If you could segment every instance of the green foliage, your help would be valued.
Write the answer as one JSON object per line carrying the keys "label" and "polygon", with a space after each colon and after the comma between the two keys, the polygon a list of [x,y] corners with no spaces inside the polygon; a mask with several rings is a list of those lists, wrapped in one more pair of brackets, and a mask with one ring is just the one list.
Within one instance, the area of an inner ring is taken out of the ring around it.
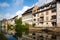
{"label": "green foliage", "polygon": [[19,19],[15,18],[15,24],[18,25],[16,24],[20,25],[18,24],[22,25],[22,19],[21,18]]}
{"label": "green foliage", "polygon": [[16,36],[21,37],[22,37],[22,33],[25,32],[27,35],[28,33],[29,28],[28,30],[29,27],[29,24],[26,23],[25,25],[22,25],[22,19],[20,19],[22,18],[18,19],[16,17],[15,22],[16,26],[15,24],[16,28],[15,30],[16,32]]}
{"label": "green foliage", "polygon": [[25,28],[24,26],[25,32],[25,34],[28,34],[29,32],[29,24],[25,23]]}
{"label": "green foliage", "polygon": [[8,24],[8,30],[11,29],[12,25]]}
{"label": "green foliage", "polygon": [[3,33],[0,33],[0,40],[8,40],[4,35]]}
{"label": "green foliage", "polygon": [[15,22],[16,26],[15,24],[16,28],[16,30],[15,28],[16,34],[17,36],[22,37],[22,23],[21,19],[17,19],[16,17]]}

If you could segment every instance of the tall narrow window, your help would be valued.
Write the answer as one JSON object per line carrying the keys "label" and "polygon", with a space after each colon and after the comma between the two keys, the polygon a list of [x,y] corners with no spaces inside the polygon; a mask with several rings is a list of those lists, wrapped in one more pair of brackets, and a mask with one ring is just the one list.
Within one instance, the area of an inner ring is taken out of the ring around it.
{"label": "tall narrow window", "polygon": [[36,14],[32,15],[35,17],[36,17]]}
{"label": "tall narrow window", "polygon": [[48,11],[46,11],[46,15],[48,15]]}
{"label": "tall narrow window", "polygon": [[33,20],[36,21],[36,19]]}
{"label": "tall narrow window", "polygon": [[52,22],[52,26],[56,26],[57,25],[56,22]]}
{"label": "tall narrow window", "polygon": [[46,17],[47,22],[48,21],[48,17]]}
{"label": "tall narrow window", "polygon": [[56,15],[54,15],[53,14],[52,19],[56,19]]}
{"label": "tall narrow window", "polygon": [[39,17],[39,14],[36,15]]}

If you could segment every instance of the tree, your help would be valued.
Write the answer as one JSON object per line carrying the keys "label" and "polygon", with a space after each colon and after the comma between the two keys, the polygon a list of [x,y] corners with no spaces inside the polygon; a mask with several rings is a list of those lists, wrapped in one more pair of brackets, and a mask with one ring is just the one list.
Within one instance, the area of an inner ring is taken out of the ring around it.
{"label": "tree", "polygon": [[30,25],[26,23],[25,25],[22,25],[22,19],[21,18],[19,19],[16,18],[15,20],[15,24],[16,28],[15,27],[16,35],[15,33],[16,36],[21,38],[24,31],[27,35],[28,34],[29,26]]}
{"label": "tree", "polygon": [[24,30],[24,31],[26,35],[29,33],[29,24],[25,23],[24,27],[25,25]]}
{"label": "tree", "polygon": [[6,25],[8,26],[8,30],[12,29],[11,28],[11,25],[10,24]]}

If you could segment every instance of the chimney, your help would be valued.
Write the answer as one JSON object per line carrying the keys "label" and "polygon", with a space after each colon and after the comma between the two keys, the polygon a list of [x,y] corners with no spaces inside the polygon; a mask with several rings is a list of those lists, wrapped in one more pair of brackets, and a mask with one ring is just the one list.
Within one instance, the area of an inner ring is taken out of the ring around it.
{"label": "chimney", "polygon": [[33,12],[37,11],[38,7],[39,6],[35,5],[32,10],[32,12]]}

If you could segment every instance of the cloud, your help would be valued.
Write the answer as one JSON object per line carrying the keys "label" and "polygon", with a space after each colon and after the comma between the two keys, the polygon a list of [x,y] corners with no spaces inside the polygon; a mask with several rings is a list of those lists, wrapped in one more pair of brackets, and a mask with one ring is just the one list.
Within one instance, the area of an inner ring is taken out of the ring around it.
{"label": "cloud", "polygon": [[40,6],[45,2],[42,0],[38,0],[38,2],[34,5]]}
{"label": "cloud", "polygon": [[45,2],[46,4],[54,0],[45,0]]}
{"label": "cloud", "polygon": [[13,16],[17,16],[14,14],[6,13],[5,15],[1,15],[0,13],[0,20],[5,19],[9,19],[15,17]]}
{"label": "cloud", "polygon": [[3,17],[0,13],[0,20],[4,19],[3,18]]}
{"label": "cloud", "polygon": [[5,3],[0,3],[0,6],[3,7],[9,7],[9,4],[4,2]]}
{"label": "cloud", "polygon": [[[16,14],[16,16],[17,14],[20,18],[22,13],[23,14],[26,10],[31,8],[35,5],[41,6],[42,5],[47,2],[45,1],[47,0],[43,1],[45,0],[38,0],[38,2],[30,7],[28,6],[24,6],[22,10],[17,11]],[[48,0],[47,3],[52,1],[53,0]]]}
{"label": "cloud", "polygon": [[23,3],[23,0],[14,0],[14,5],[18,6],[19,5]]}
{"label": "cloud", "polygon": [[20,18],[22,13],[23,14],[26,10],[31,8],[32,7],[24,6],[22,10],[17,11],[16,14],[16,16],[17,14]]}
{"label": "cloud", "polygon": [[9,14],[11,13],[5,13],[7,14],[3,15],[3,18],[9,19],[11,15]]}
{"label": "cloud", "polygon": [[34,5],[41,6],[42,5],[50,2],[54,0],[38,0],[38,2]]}

